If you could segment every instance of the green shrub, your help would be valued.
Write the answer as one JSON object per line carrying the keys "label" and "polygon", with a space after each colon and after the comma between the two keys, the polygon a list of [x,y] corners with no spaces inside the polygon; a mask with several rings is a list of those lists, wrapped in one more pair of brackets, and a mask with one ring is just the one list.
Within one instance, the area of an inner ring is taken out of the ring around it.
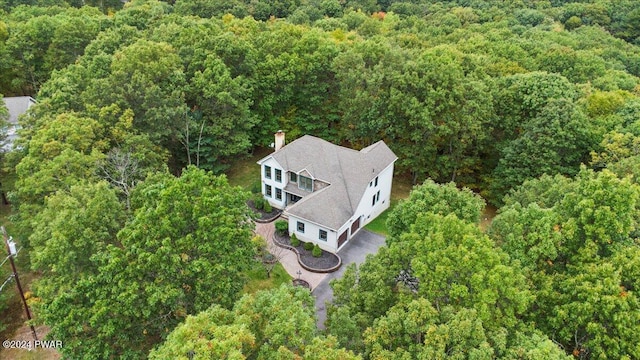
{"label": "green shrub", "polygon": [[576,16],[573,16],[566,20],[565,24],[565,28],[568,30],[572,30],[577,28],[583,25],[581,18],[580,18]]}
{"label": "green shrub", "polygon": [[253,183],[250,190],[252,194],[257,194],[261,193],[261,183],[258,181]]}
{"label": "green shrub", "polygon": [[263,208],[263,210],[267,213],[271,213],[273,209],[272,208],[272,207],[268,201],[265,201]]}
{"label": "green shrub", "polygon": [[301,242],[300,241],[295,234],[292,234],[290,240],[292,246],[297,247],[299,246]]}
{"label": "green shrub", "polygon": [[262,256],[266,251],[267,247],[267,243],[265,239],[261,236],[259,235],[255,235],[251,240],[252,245],[253,245],[255,250],[258,255],[258,256]]}
{"label": "green shrub", "polygon": [[303,244],[303,248],[308,251],[311,251],[313,249],[314,245],[313,243],[308,242]]}
{"label": "green shrub", "polygon": [[262,194],[258,194],[253,198],[255,208],[259,210],[263,210],[265,206],[266,200],[260,195]]}
{"label": "green shrub", "polygon": [[268,264],[272,264],[276,262],[278,262],[277,261],[276,257],[272,254],[267,252],[267,253],[264,254],[262,258],[263,263]]}
{"label": "green shrub", "polygon": [[284,220],[279,220],[275,222],[275,226],[276,232],[280,235],[285,235],[288,230],[288,222]]}
{"label": "green shrub", "polygon": [[320,257],[322,254],[322,250],[316,243],[313,247],[312,254],[313,257]]}

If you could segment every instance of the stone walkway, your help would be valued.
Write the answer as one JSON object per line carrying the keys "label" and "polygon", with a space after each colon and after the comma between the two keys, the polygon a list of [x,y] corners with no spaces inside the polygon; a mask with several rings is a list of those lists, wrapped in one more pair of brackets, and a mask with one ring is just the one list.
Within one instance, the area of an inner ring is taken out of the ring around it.
{"label": "stone walkway", "polygon": [[267,240],[271,252],[277,257],[284,268],[294,279],[298,277],[298,271],[301,271],[300,279],[307,281],[310,285],[312,290],[318,286],[327,275],[326,273],[314,273],[302,268],[298,262],[296,252],[279,247],[273,243],[273,237],[275,230],[274,222],[262,224],[257,222],[255,232]]}

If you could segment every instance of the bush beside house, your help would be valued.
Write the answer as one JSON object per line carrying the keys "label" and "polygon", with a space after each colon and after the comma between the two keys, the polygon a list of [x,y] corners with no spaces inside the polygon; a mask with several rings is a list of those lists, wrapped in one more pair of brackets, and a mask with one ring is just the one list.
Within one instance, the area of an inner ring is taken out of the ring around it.
{"label": "bush beside house", "polygon": [[295,234],[292,234],[290,240],[291,244],[293,247],[297,247],[299,246],[301,242],[300,241]]}
{"label": "bush beside house", "polygon": [[318,246],[320,245],[315,244],[313,247],[312,254],[312,256],[317,258],[321,257],[322,253],[322,249]]}
{"label": "bush beside house", "polygon": [[286,234],[288,230],[288,225],[287,221],[281,220],[279,220],[275,222],[275,228],[277,233],[282,236],[286,235]]}

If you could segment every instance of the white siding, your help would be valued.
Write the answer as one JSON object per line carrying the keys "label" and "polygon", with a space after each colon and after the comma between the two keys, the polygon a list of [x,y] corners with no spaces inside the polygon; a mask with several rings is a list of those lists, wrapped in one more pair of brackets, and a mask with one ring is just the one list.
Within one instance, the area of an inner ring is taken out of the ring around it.
{"label": "white siding", "polygon": [[[375,185],[375,177],[370,180],[371,186],[367,185],[367,188],[353,216],[339,230],[336,235],[336,240],[335,245],[337,248],[337,237],[349,228],[348,239],[354,235],[350,229],[354,221],[361,217],[359,228],[355,231],[357,232],[368,223],[372,221],[390,206],[390,199],[393,177],[394,163],[392,163],[378,175],[378,186]],[[374,206],[372,206],[372,198],[380,191],[379,198]],[[349,241],[347,240],[345,244]]]}
{"label": "white siding", "polygon": [[[298,239],[305,242],[311,242],[318,245],[324,250],[335,253],[336,252],[337,238],[337,234],[336,232],[320,226],[314,223],[289,215],[289,234],[295,234]],[[323,229],[327,232],[327,241],[323,241],[319,239],[319,230]],[[301,222],[305,224],[305,229],[304,233],[299,232],[297,228],[297,222]]]}
{"label": "white siding", "polygon": [[[275,159],[270,158],[262,163],[260,171],[261,171],[261,191],[265,199],[267,199],[271,205],[282,210],[285,206],[285,201],[286,199],[283,188],[286,186],[288,180],[286,171],[282,167]],[[271,178],[269,179],[265,177],[265,166],[271,167]],[[276,169],[280,170],[282,174],[281,182],[277,182],[275,174],[276,173]],[[271,198],[266,196],[266,189],[265,185],[270,185],[272,189],[271,194]],[[282,196],[281,200],[276,200],[276,189],[282,189]]]}
{"label": "white siding", "polygon": [[[373,220],[390,206],[390,198],[393,176],[394,163],[392,163],[378,175],[378,185],[375,187],[375,177],[371,179],[371,186],[368,186],[360,202],[354,215],[350,221],[351,222],[361,216],[362,216],[360,227],[362,227]],[[372,199],[379,191],[380,193],[379,198],[374,206],[372,206]]]}

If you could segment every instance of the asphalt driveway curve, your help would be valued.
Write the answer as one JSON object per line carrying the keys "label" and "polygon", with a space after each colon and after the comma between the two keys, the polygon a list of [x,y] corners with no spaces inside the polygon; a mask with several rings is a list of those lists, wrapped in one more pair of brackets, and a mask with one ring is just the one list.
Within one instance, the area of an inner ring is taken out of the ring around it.
{"label": "asphalt driveway curve", "polygon": [[312,293],[315,298],[315,303],[317,318],[317,325],[319,329],[325,329],[326,311],[326,303],[332,301],[333,297],[333,292],[329,284],[331,280],[341,277],[349,264],[354,263],[359,264],[363,263],[368,254],[375,254],[381,246],[385,246],[385,237],[381,235],[371,232],[365,229],[362,229],[337,253],[342,259],[342,265],[338,271],[328,274],[314,289]]}

